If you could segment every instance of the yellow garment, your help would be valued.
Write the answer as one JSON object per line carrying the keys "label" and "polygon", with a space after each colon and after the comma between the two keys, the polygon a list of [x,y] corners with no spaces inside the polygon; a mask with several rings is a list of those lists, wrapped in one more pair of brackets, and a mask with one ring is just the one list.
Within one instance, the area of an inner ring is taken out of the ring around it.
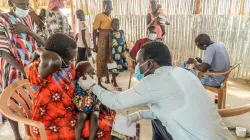
{"label": "yellow garment", "polygon": [[112,20],[111,16],[108,16],[103,13],[96,15],[93,25],[93,29],[96,30],[100,28],[101,29],[109,29],[110,31],[111,27]]}

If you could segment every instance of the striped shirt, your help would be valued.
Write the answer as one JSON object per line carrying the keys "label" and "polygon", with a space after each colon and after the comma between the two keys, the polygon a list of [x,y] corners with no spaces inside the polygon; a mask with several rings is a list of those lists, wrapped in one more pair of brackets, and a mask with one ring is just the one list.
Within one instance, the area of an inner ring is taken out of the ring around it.
{"label": "striped shirt", "polygon": [[[20,19],[13,16],[8,13],[1,13],[0,16],[0,51],[4,51],[9,53],[16,59],[18,63],[24,66],[28,64],[32,57],[32,53],[37,49],[37,44],[33,37],[24,33],[18,34],[12,33],[9,27],[13,24],[23,24],[27,26],[31,29],[33,29],[33,26],[32,21],[30,16],[25,17],[27,18]],[[0,92],[9,85],[16,81],[24,79],[24,75],[18,70],[12,66],[5,60],[0,56]]]}

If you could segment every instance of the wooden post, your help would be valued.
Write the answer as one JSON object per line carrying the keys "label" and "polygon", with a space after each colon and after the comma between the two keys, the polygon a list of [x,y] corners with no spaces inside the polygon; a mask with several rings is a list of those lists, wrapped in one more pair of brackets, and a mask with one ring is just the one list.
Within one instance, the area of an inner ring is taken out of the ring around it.
{"label": "wooden post", "polygon": [[228,16],[231,15],[232,2],[232,0],[230,0],[230,5],[228,10],[227,13]]}
{"label": "wooden post", "polygon": [[73,31],[75,32],[75,15],[74,4],[74,0],[70,0],[71,10],[71,22]]}
{"label": "wooden post", "polygon": [[219,0],[217,0],[216,5],[216,9],[215,14],[218,15],[219,2]]}
{"label": "wooden post", "polygon": [[[89,15],[90,15],[90,12],[88,6],[89,8],[89,4],[87,0],[85,0],[84,10],[85,9],[86,10],[86,14]],[[91,14],[93,14],[92,12]]]}
{"label": "wooden post", "polygon": [[245,2],[245,0],[241,0],[240,13],[238,14],[243,15],[244,15]]}
{"label": "wooden post", "polygon": [[195,5],[194,9],[193,14],[200,14],[201,10],[201,0],[195,0]]}

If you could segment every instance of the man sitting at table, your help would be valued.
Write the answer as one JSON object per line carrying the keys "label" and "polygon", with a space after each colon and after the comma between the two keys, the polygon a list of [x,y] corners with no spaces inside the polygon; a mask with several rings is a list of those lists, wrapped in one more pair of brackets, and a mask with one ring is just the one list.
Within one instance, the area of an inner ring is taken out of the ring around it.
{"label": "man sitting at table", "polygon": [[156,40],[157,35],[156,34],[156,28],[153,26],[151,26],[147,28],[147,38],[143,38],[136,41],[135,45],[130,52],[130,54],[131,58],[135,60],[137,54],[141,47],[142,46],[147,43],[152,41]]}
{"label": "man sitting at table", "polygon": [[[208,72],[206,71],[213,72],[225,72],[229,70],[230,66],[230,61],[229,57],[228,52],[224,44],[220,42],[217,43],[213,42],[207,34],[201,34],[196,37],[195,42],[195,43],[199,49],[204,50],[205,50],[204,58],[202,62],[200,63],[196,60],[198,59],[190,58],[186,61],[182,62],[181,67],[186,69],[194,73],[194,74],[198,74],[192,69],[190,69],[190,67],[193,63],[194,70],[195,69],[201,72]],[[205,85],[215,87],[220,87],[220,85],[224,82],[225,78],[225,76],[211,76],[203,75],[202,79],[201,80],[202,84]]]}

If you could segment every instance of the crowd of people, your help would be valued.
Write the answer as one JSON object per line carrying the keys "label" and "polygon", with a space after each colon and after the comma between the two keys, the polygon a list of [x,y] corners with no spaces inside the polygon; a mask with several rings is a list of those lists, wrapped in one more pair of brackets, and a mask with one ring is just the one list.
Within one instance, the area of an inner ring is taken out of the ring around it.
{"label": "crowd of people", "polygon": [[[141,105],[147,105],[150,109],[136,112],[128,115],[128,125],[141,119],[152,119],[153,133],[153,139],[175,140],[192,139],[227,140],[232,138],[223,124],[214,104],[210,101],[202,84],[217,87],[223,83],[225,76],[215,77],[204,75],[200,82],[197,77],[197,71],[226,72],[230,66],[229,56],[225,44],[213,42],[207,34],[201,34],[196,38],[195,43],[199,49],[205,50],[204,60],[190,58],[182,63],[180,67],[172,67],[172,59],[168,47],[162,42],[165,35],[166,26],[170,24],[166,19],[161,5],[155,0],[150,1],[151,12],[147,16],[147,37],[137,40],[131,51],[127,45],[124,30],[120,29],[120,19],[110,17],[113,9],[111,0],[103,0],[104,11],[96,15],[93,25],[93,50],[97,55],[94,66],[87,60],[92,56],[91,33],[85,18],[84,10],[77,10],[76,14],[79,24],[78,37],[72,36],[71,27],[66,16],[59,10],[65,6],[63,0],[49,0],[48,9],[42,9],[38,15],[29,6],[29,0],[8,0],[11,8],[9,12],[0,12],[0,70],[0,91],[2,91],[9,85],[20,80],[28,79],[34,90],[32,112],[32,119],[43,123],[45,127],[48,138],[52,140],[64,139],[68,140],[95,139],[107,140],[111,138],[112,125],[116,114],[115,109],[126,109]],[[118,85],[117,76],[128,69],[127,54],[136,61],[135,76],[140,83],[136,86],[119,94],[108,91],[102,83],[102,78],[105,77],[105,83],[111,85],[116,92],[124,90]],[[17,122],[9,119],[10,124],[16,140],[21,140]],[[36,139],[40,138],[38,129],[33,127],[31,132]],[[97,83],[93,79],[93,73],[97,78]],[[114,64],[114,67],[109,67],[108,64]]]}

